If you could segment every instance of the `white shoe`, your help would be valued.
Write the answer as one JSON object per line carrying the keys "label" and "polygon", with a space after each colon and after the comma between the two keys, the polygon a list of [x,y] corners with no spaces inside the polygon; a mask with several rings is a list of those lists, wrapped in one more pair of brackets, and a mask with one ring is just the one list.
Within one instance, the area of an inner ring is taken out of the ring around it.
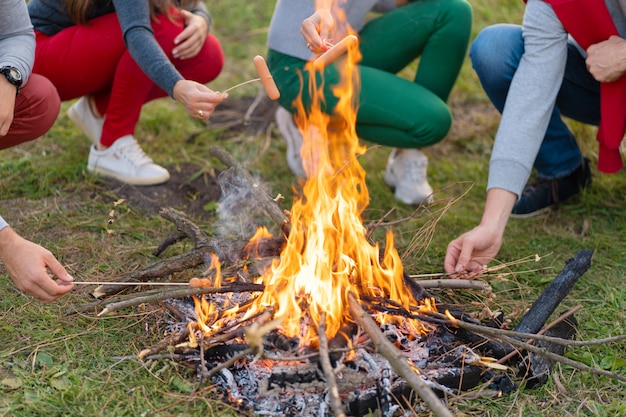
{"label": "white shoe", "polygon": [[104,117],[96,117],[93,112],[90,105],[88,96],[83,96],[76,101],[68,110],[68,116],[73,123],[90,139],[93,144],[99,144],[102,133],[104,120]]}
{"label": "white shoe", "polygon": [[286,157],[289,167],[295,175],[302,177],[306,177],[302,162],[301,151],[303,140],[302,134],[297,127],[294,121],[292,114],[283,107],[279,107],[276,112],[275,117],[279,130],[283,139],[287,145],[287,152]]}
{"label": "white shoe", "polygon": [[154,163],[143,151],[132,135],[126,135],[116,140],[108,149],[101,151],[97,150],[94,144],[91,148],[88,161],[88,170],[91,172],[116,179],[123,182],[134,185],[155,185],[163,183],[169,180],[170,176],[169,172],[164,168]]}
{"label": "white shoe", "polygon": [[428,204],[432,203],[432,196],[433,190],[427,180],[427,172],[428,158],[420,151],[416,149],[394,149],[390,155],[384,175],[384,180],[390,187],[395,188],[395,197],[399,200],[406,204],[415,205],[423,203]]}

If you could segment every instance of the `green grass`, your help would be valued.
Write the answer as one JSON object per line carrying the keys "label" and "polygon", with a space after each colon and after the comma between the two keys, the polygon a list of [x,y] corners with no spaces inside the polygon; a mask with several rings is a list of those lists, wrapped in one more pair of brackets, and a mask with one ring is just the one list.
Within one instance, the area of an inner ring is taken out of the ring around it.
{"label": "green grass", "polygon": [[[193,372],[171,362],[144,363],[113,358],[133,355],[161,340],[164,332],[159,323],[165,313],[151,306],[97,319],[89,314],[65,317],[65,309],[91,301],[85,289],[79,288],[53,304],[42,304],[18,293],[2,268],[0,278],[0,416],[137,416],[236,415],[216,399],[209,388],[196,393]],[[18,232],[52,250],[78,280],[107,279],[155,262],[150,252],[171,230],[171,224],[158,216],[149,218],[125,204],[115,208],[115,223],[106,225],[116,197],[105,191],[101,181],[86,172],[87,142],[63,112],[52,131],[37,141],[0,152],[0,211]],[[528,220],[511,220],[497,262],[507,265],[538,253],[540,262],[509,266],[504,273],[487,277],[493,288],[493,294],[438,292],[437,297],[464,304],[468,311],[502,310],[513,325],[572,255],[582,248],[595,249],[592,265],[563,302],[562,309],[581,304],[584,308],[578,313],[579,339],[593,339],[624,334],[626,303],[624,280],[626,244],[626,180],[623,174],[601,175],[594,171],[594,186],[553,213]],[[433,219],[425,215],[397,224],[392,228],[408,274],[441,273],[447,242],[475,225],[481,216],[491,146],[499,117],[491,108],[467,61],[451,98],[456,123],[447,139],[426,151],[430,157],[429,178],[437,192],[436,214],[451,199],[462,197],[439,218],[431,237],[414,239]],[[137,130],[150,156],[164,164],[194,162],[208,169],[221,167],[207,152],[209,146],[221,145],[258,175],[272,193],[286,195],[285,209],[289,207],[293,178],[284,160],[285,146],[275,133],[268,149],[264,149],[265,137],[223,135],[211,130],[186,144],[185,138],[205,125],[188,117],[180,107],[166,99],[147,105]],[[500,398],[453,402],[456,416],[626,416],[624,384],[559,365],[554,373],[561,385],[554,378],[537,390],[520,390]],[[265,37],[274,1],[221,2],[207,1],[215,22],[214,31],[222,41],[227,58],[224,74],[210,87],[219,90],[255,77],[252,56],[265,53]],[[394,220],[410,215],[413,208],[397,204],[381,177],[389,150],[373,146],[363,158],[371,201],[363,220],[374,221],[395,206]],[[625,373],[626,348],[623,342],[568,350],[567,356],[593,366]],[[474,0],[474,35],[485,25],[498,22],[520,22],[523,10],[522,1]],[[571,122],[587,156],[597,162],[594,128]],[[233,91],[232,97],[254,97],[258,87],[253,84]],[[211,234],[214,225],[209,221],[202,225]],[[382,230],[374,236],[382,241]]]}

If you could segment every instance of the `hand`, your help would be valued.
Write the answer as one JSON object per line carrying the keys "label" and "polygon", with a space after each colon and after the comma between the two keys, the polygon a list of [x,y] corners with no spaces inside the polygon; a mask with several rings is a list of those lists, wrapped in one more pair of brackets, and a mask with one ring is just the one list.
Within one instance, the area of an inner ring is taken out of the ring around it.
{"label": "hand", "polygon": [[448,245],[444,263],[444,270],[453,277],[466,278],[471,279],[484,270],[485,266],[497,255],[502,244],[504,232],[512,209],[517,199],[516,194],[500,188],[493,188],[488,191],[481,222],[478,226],[454,240]]}
{"label": "hand", "polygon": [[307,18],[302,22],[300,31],[310,50],[314,53],[320,53],[326,51],[330,47],[325,43],[331,35],[335,25],[334,19],[329,9],[318,9],[314,14]]}
{"label": "hand", "polygon": [[[57,260],[50,251],[21,237],[9,227],[5,227],[0,232],[0,257],[16,287],[23,292],[48,302],[52,301],[73,289],[73,278]],[[54,280],[47,272],[52,272],[58,279]]]}
{"label": "hand", "polygon": [[213,91],[204,85],[191,80],[181,80],[175,84],[173,92],[173,98],[184,106],[188,114],[196,118],[204,120],[209,118],[220,103],[229,96],[227,94]]}
{"label": "hand", "polygon": [[179,10],[184,20],[185,26],[184,30],[174,39],[175,46],[172,52],[173,57],[179,59],[186,59],[195,57],[200,51],[205,41],[208,34],[208,26],[204,17],[192,13],[186,10]]}
{"label": "hand", "polygon": [[480,225],[454,240],[448,245],[444,263],[444,269],[451,277],[472,279],[477,275],[482,272],[488,263],[495,258],[502,244],[502,235],[496,231],[485,226]]}
{"label": "hand", "polygon": [[626,41],[618,36],[611,36],[609,39],[591,46],[587,50],[586,66],[588,70],[597,81],[606,83],[617,81],[626,71]]}
{"label": "hand", "polygon": [[6,136],[12,123],[14,115],[16,94],[16,87],[7,80],[4,76],[0,75],[0,136]]}

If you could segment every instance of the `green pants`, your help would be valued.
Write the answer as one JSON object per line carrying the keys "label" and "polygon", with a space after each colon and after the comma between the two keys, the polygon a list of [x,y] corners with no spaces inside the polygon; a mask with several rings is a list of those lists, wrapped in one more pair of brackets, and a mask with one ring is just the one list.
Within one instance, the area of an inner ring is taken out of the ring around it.
{"label": "green pants", "polygon": [[[438,142],[444,138],[451,126],[452,116],[446,102],[464,61],[471,32],[472,16],[471,6],[464,0],[420,0],[382,15],[368,22],[359,34],[362,59],[358,66],[360,73],[360,86],[358,90],[358,107],[356,130],[361,139],[398,148],[421,148]],[[309,75],[303,60],[270,50],[268,54],[268,66],[281,93],[280,104],[292,112],[296,112],[295,100],[301,100],[305,109],[310,108]],[[324,91],[323,110],[331,115],[338,100],[332,93],[333,86],[339,82],[340,75],[336,65],[330,65],[316,76],[318,86],[323,78]],[[395,75],[418,57],[420,61],[413,81]]]}

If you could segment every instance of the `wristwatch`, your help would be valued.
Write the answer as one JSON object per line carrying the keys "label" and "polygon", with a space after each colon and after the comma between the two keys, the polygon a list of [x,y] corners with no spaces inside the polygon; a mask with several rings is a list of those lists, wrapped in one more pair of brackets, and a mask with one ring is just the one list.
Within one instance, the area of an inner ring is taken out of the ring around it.
{"label": "wristwatch", "polygon": [[0,72],[6,77],[8,81],[16,87],[16,97],[19,93],[19,90],[21,86],[23,81],[21,72],[17,68],[10,66],[5,66],[0,68]]}

